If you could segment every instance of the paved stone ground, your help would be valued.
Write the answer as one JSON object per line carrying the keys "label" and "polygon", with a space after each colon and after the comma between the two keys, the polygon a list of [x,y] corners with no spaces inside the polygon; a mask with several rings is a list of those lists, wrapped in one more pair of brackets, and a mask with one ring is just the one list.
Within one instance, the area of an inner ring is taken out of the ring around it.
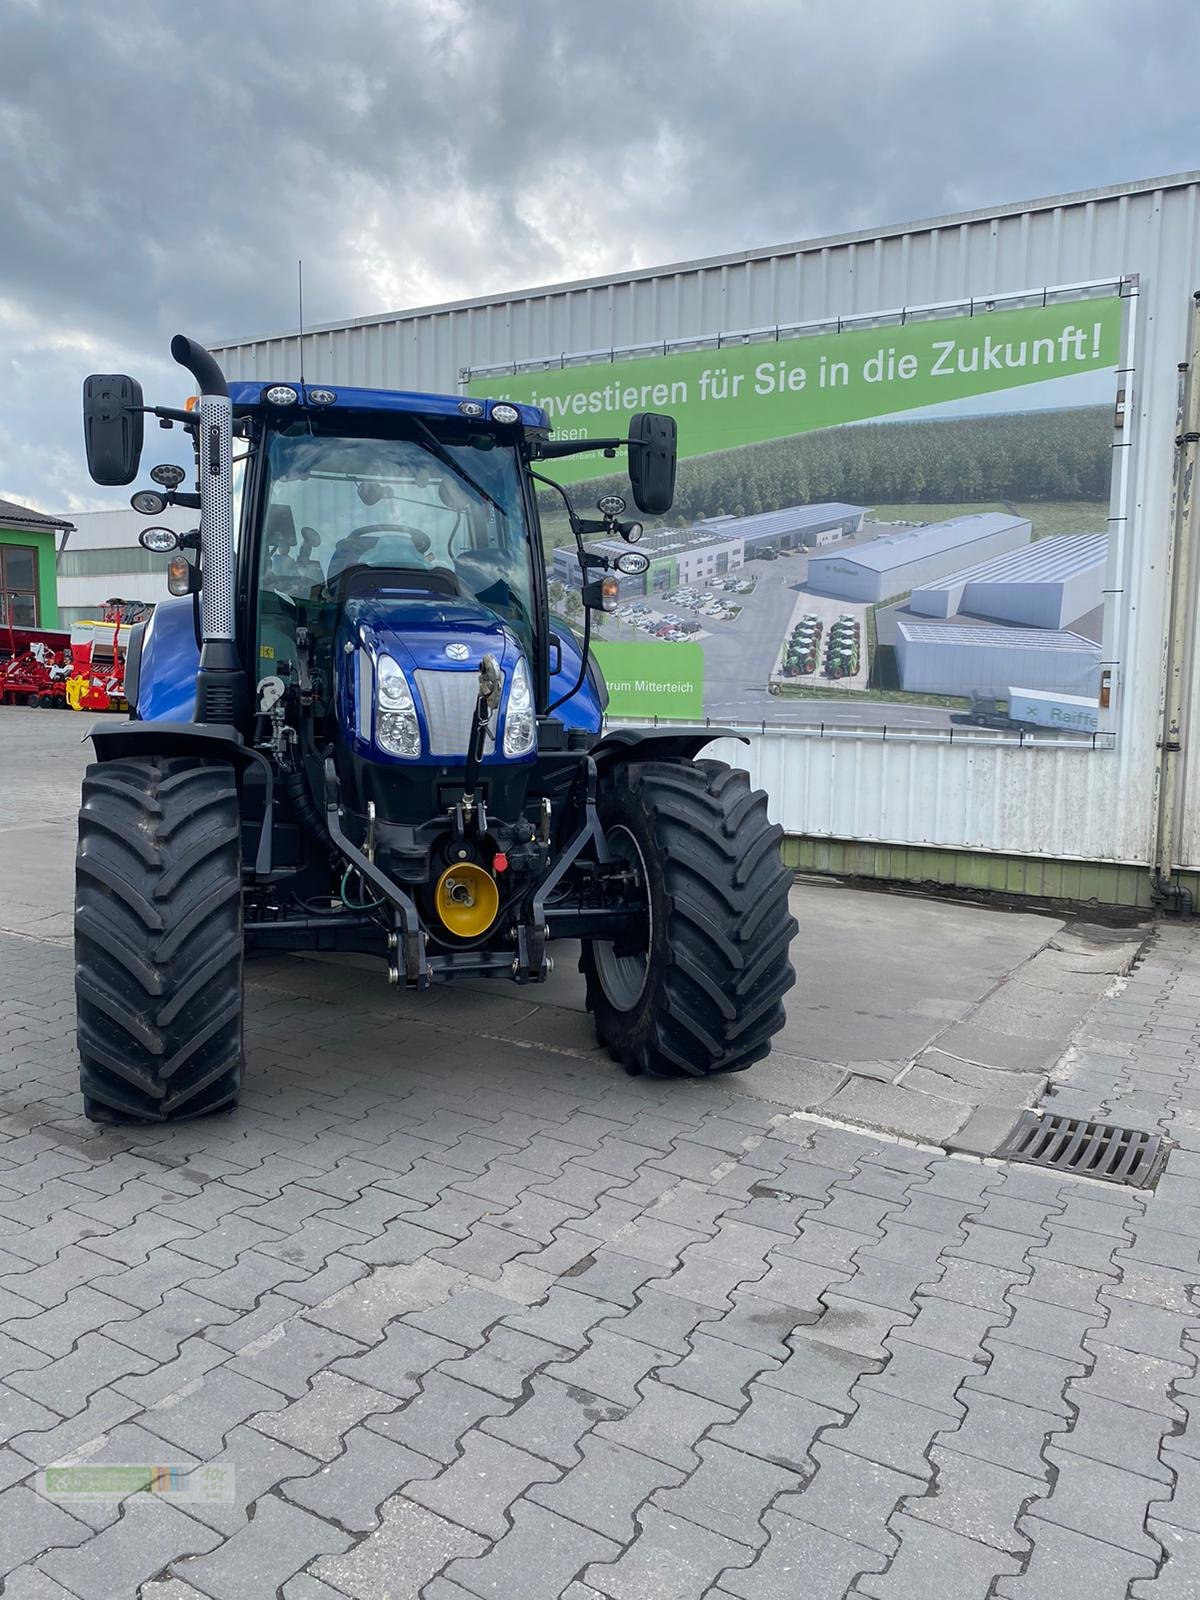
{"label": "paved stone ground", "polygon": [[[1128,982],[1096,1006],[1056,1079],[1057,1107],[1161,1125],[1180,1143],[1154,1196],[916,1147],[798,1117],[753,1094],[753,1076],[716,1085],[631,1081],[538,1023],[526,1040],[488,1038],[486,994],[405,1020],[354,969],[300,961],[255,966],[248,1024],[255,1073],[238,1114],[169,1130],[102,1130],[81,1121],[74,1077],[69,953],[57,945],[4,936],[0,1095],[0,1564],[11,1597],[91,1597],[490,1600],[789,1600],[820,1597],[1182,1600],[1200,1591],[1200,1443],[1187,1425],[1200,1396],[1200,1019],[1200,938],[1179,925],[1158,931]],[[234,1466],[231,1499],[210,1504],[137,1493],[120,1502],[53,1503],[37,1493],[40,1468],[59,1462]]]}

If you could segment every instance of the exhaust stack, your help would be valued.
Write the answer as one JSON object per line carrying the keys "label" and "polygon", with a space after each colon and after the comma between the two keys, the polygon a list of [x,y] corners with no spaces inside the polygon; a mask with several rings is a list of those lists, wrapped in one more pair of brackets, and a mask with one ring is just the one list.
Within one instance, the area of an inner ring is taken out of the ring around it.
{"label": "exhaust stack", "polygon": [[226,379],[208,350],[180,333],[171,341],[171,356],[194,376],[199,392],[198,472],[201,507],[201,539],[204,575],[201,596],[202,647],[196,689],[195,720],[201,723],[235,725],[248,713],[248,693],[245,672],[237,652],[234,608],[235,570],[232,481],[232,407]]}

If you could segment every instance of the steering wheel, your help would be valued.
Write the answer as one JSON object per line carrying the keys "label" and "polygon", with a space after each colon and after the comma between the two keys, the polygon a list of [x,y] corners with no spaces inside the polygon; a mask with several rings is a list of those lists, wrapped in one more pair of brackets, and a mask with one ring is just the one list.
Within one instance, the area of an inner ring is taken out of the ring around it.
{"label": "steering wheel", "polygon": [[423,530],[404,524],[387,522],[364,525],[356,528],[346,537],[347,541],[369,536],[377,536],[384,533],[399,533],[409,537],[420,554],[426,554],[431,547],[431,540]]}

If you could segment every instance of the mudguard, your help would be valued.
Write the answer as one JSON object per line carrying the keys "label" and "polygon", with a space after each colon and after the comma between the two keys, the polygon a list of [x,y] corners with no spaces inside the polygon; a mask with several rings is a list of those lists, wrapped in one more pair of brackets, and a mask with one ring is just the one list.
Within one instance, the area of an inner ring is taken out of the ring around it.
{"label": "mudguard", "polygon": [[636,761],[655,761],[673,758],[693,759],[705,745],[719,738],[732,738],[748,744],[749,740],[746,735],[728,727],[714,725],[703,727],[639,728],[621,727],[611,729],[595,744],[590,747],[589,754],[600,773],[620,764]]}

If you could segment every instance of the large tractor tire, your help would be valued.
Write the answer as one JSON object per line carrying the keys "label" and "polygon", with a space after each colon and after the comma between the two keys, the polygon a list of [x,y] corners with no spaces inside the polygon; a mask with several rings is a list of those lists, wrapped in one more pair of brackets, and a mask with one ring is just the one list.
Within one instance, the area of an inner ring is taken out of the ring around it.
{"label": "large tractor tire", "polygon": [[242,921],[240,827],[235,774],[226,764],[182,758],[119,759],[86,768],[77,849],[75,927],[77,1030],[85,1113],[90,1120],[108,1123],[163,1123],[216,1112],[236,1104],[242,1069]]}
{"label": "large tractor tire", "polygon": [[700,1076],[742,1070],[768,1054],[771,1039],[784,1023],[782,997],[795,980],[788,949],[797,926],[787,907],[791,875],[782,864],[778,844],[782,830],[768,821],[764,793],[751,790],[747,776],[716,761],[635,763],[617,770],[602,786],[597,805],[610,853],[626,861],[640,880],[648,903],[646,936],[638,950],[602,941],[585,942],[580,965],[599,1040],[629,1072],[658,1076]]}

